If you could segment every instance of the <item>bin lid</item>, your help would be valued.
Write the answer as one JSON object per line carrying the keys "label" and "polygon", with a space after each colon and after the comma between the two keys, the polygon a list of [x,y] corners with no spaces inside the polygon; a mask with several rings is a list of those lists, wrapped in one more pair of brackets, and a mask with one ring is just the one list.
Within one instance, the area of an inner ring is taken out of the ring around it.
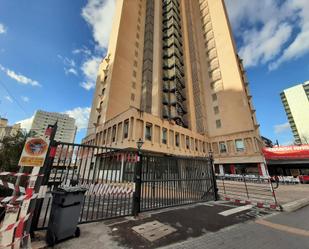
{"label": "bin lid", "polygon": [[87,190],[87,188],[79,186],[71,186],[67,187],[65,186],[61,186],[57,188],[56,191],[52,191],[55,192],[60,193],[58,192],[71,193],[75,193],[80,192],[85,193]]}

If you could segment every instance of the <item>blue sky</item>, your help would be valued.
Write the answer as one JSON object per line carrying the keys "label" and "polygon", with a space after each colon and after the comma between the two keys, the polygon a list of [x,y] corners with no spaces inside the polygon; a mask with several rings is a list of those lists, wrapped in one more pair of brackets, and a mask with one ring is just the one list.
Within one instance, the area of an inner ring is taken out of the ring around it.
{"label": "blue sky", "polygon": [[[104,55],[107,47],[114,7],[114,0],[0,0],[0,115],[8,118],[11,124],[22,120],[23,127],[29,128],[32,116],[37,109],[67,113],[76,118],[79,129],[77,140],[81,139],[84,134],[90,109],[98,64]],[[280,99],[279,94],[283,89],[305,81],[309,80],[309,17],[304,13],[309,13],[309,0],[262,0],[258,1],[244,0],[226,0],[227,5],[239,52],[245,63],[259,123],[261,124],[261,134],[274,140],[278,138],[280,143],[285,144],[289,143],[293,140]]]}

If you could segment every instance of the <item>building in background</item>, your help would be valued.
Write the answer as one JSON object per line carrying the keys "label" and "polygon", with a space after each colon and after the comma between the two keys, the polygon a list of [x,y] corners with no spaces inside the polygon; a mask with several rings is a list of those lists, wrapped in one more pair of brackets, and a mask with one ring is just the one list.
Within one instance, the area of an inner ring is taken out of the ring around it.
{"label": "building in background", "polygon": [[297,144],[309,144],[309,81],[295,86],[290,88],[286,89],[280,94],[290,126],[292,130],[296,145]]}
{"label": "building in background", "polygon": [[264,160],[261,151],[263,145],[259,130],[244,68],[238,55],[223,0],[165,0],[161,1],[151,0],[118,0],[116,4],[116,11],[107,55],[100,64],[87,133],[84,143],[123,148],[136,148],[136,142],[140,139],[144,140],[143,149],[151,152],[188,156],[206,156],[211,149],[213,151],[217,168],[224,168],[227,173],[237,173],[237,169],[242,167],[253,168],[253,171],[258,172],[258,167],[263,167]]}
{"label": "building in background", "polygon": [[11,125],[13,126],[8,125],[8,120],[0,117],[0,142],[4,137],[9,136],[14,136],[21,130],[21,126],[18,122],[18,124]]}
{"label": "building in background", "polygon": [[57,131],[55,136],[55,140],[61,142],[74,143],[77,128],[75,125],[75,119],[66,114],[57,113],[53,112],[48,112],[40,110],[38,110],[35,114],[30,131],[34,133],[36,137],[37,136],[44,136],[45,132],[46,129],[48,125],[54,125],[56,121],[58,126]]}

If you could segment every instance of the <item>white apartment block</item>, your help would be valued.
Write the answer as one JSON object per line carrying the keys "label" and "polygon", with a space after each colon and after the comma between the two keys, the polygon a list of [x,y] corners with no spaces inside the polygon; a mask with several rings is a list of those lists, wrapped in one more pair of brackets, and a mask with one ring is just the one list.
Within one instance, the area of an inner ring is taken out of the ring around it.
{"label": "white apartment block", "polygon": [[71,143],[74,143],[77,128],[75,125],[75,119],[66,114],[57,113],[53,112],[48,112],[40,110],[38,110],[35,115],[31,128],[30,132],[35,132],[36,136],[44,136],[45,132],[46,129],[48,125],[54,125],[56,121],[58,126],[55,138],[56,141]]}
{"label": "white apartment block", "polygon": [[309,81],[284,90],[280,95],[292,130],[295,140],[298,143],[305,144],[309,144]]}

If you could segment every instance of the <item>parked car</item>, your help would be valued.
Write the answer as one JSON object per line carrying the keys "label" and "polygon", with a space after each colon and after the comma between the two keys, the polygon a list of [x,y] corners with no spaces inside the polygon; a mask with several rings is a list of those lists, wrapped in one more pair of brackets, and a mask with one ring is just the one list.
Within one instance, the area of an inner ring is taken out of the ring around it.
{"label": "parked car", "polygon": [[300,175],[299,178],[300,182],[303,183],[309,183],[309,175]]}

